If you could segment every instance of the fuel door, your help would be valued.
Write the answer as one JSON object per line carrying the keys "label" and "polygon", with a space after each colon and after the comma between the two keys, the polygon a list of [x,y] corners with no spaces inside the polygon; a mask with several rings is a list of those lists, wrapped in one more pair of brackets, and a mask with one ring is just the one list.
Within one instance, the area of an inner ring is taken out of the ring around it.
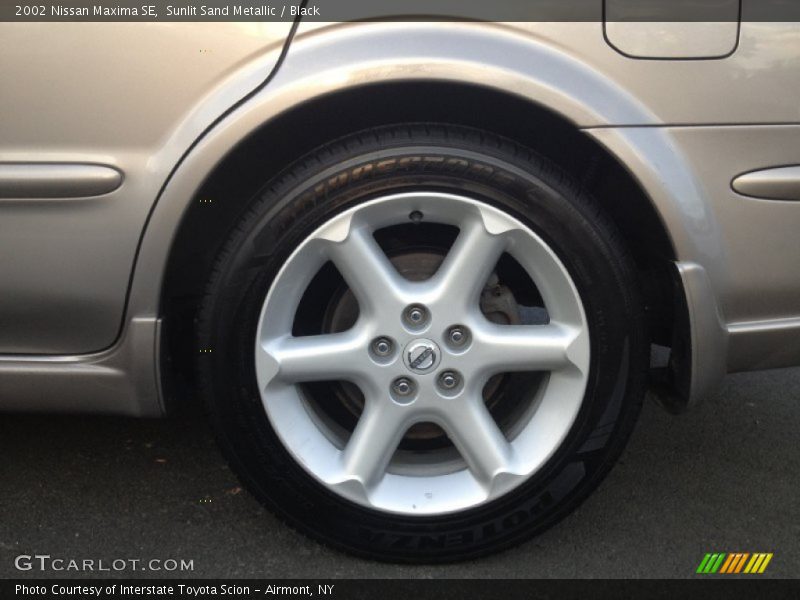
{"label": "fuel door", "polygon": [[631,58],[652,59],[711,59],[727,57],[735,51],[738,44],[741,10],[741,0],[604,0],[605,33],[607,42],[619,52]]}

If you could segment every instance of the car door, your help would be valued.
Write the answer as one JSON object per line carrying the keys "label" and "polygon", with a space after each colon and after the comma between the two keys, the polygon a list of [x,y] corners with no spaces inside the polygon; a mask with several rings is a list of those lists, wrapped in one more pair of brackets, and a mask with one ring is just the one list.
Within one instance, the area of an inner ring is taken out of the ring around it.
{"label": "car door", "polygon": [[76,354],[101,350],[114,342],[121,327],[129,278],[146,218],[171,170],[207,126],[268,77],[290,32],[291,23],[51,23],[0,23],[0,243],[0,354]]}

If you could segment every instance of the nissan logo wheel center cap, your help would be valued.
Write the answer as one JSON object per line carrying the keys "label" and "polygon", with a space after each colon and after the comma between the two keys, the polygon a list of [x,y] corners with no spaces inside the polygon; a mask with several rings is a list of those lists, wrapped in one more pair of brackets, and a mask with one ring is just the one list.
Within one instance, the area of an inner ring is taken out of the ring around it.
{"label": "nissan logo wheel center cap", "polygon": [[403,351],[403,359],[406,365],[412,373],[421,374],[429,373],[437,367],[441,358],[441,351],[436,343],[427,339],[417,339],[410,342]]}

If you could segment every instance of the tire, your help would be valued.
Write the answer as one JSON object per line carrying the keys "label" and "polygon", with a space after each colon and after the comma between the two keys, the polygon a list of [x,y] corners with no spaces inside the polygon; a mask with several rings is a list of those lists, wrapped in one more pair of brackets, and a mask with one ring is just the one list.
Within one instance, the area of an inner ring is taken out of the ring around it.
{"label": "tire", "polygon": [[[198,320],[198,381],[224,454],[245,487],[286,523],[320,542],[363,557],[398,562],[446,562],[477,557],[515,545],[548,528],[570,513],[602,480],[623,449],[639,413],[644,392],[647,340],[636,271],[615,227],[578,183],[530,150],[487,132],[445,125],[415,124],[371,129],[320,147],[264,186],[229,237],[213,268]],[[421,316],[399,310],[408,293],[420,293]],[[381,269],[386,256],[405,277]],[[409,221],[386,226],[402,212]],[[376,243],[385,255],[373,261]]]}

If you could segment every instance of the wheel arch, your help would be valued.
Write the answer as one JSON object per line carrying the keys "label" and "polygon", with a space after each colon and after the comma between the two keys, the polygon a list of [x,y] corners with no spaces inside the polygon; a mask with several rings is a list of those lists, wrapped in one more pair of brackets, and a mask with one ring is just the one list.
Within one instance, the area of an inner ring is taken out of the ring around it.
{"label": "wheel arch", "polygon": [[[381,23],[358,40],[315,34],[295,42],[286,60],[270,85],[237,109],[199,140],[164,188],[145,232],[131,287],[128,319],[140,314],[163,317],[166,324],[160,350],[161,373],[168,373],[164,361],[175,367],[187,350],[171,347],[191,326],[190,316],[220,242],[261,183],[313,147],[357,129],[400,122],[436,121],[486,129],[538,150],[582,181],[600,200],[618,224],[648,283],[649,312],[656,337],[668,344],[674,324],[673,304],[665,301],[676,282],[669,269],[679,255],[674,240],[675,227],[680,239],[682,222],[664,218],[664,207],[653,201],[652,189],[646,189],[625,162],[581,127],[607,126],[619,121],[651,123],[653,118],[628,94],[583,65],[546,45],[470,26],[459,34],[461,45],[471,40],[471,57],[423,56],[404,47],[421,36],[404,35],[387,44],[399,29]],[[519,52],[521,43],[533,54],[525,73],[520,65],[491,64]],[[381,38],[380,52],[395,52],[395,60],[384,64],[378,56],[364,64],[363,45],[373,46]],[[420,35],[437,35],[437,30],[426,23]],[[557,74],[562,87],[548,80]],[[348,51],[358,51],[360,58],[348,57]],[[397,60],[406,51],[406,61]]]}
{"label": "wheel arch", "polygon": [[[395,123],[434,122],[473,127],[504,135],[543,154],[579,180],[598,197],[623,232],[624,239],[646,277],[655,331],[666,340],[671,334],[671,307],[659,303],[664,287],[672,284],[667,267],[676,256],[668,233],[651,202],[631,174],[604,149],[567,120],[549,110],[518,97],[481,86],[451,82],[409,81],[358,87],[316,98],[278,116],[250,135],[217,164],[200,187],[174,236],[164,275],[160,313],[166,318],[164,354],[180,364],[179,356],[187,356],[186,349],[179,346],[190,336],[191,318],[214,258],[229,231],[262,183],[313,148],[356,130]],[[496,107],[492,112],[477,110],[488,105]],[[337,115],[335,120],[326,119],[324,115]],[[370,111],[360,109],[368,104]]]}

